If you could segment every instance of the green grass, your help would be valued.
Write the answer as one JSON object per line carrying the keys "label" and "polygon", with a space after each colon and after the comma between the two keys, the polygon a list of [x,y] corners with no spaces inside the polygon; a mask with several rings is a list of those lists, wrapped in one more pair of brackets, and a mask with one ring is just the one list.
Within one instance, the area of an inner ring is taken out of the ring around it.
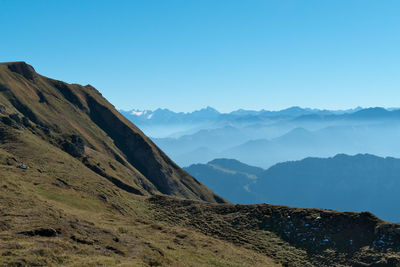
{"label": "green grass", "polygon": [[50,200],[58,202],[62,206],[66,205],[72,208],[81,210],[85,211],[96,212],[106,212],[106,208],[105,204],[89,196],[87,197],[82,196],[82,194],[77,193],[71,190],[64,192],[60,190],[48,189],[40,187],[35,187],[35,189],[41,197]]}

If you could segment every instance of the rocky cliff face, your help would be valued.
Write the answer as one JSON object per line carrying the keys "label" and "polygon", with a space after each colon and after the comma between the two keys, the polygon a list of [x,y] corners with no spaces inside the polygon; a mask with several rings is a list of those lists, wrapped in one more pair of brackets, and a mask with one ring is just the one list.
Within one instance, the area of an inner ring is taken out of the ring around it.
{"label": "rocky cliff face", "polygon": [[85,86],[67,83],[47,78],[36,73],[33,67],[23,62],[0,63],[0,95],[1,107],[0,122],[17,130],[36,135],[78,159],[93,171],[111,181],[116,185],[134,192],[144,195],[161,193],[185,198],[196,199],[212,202],[226,202],[197,181],[173,162],[148,138],[134,125],[123,117],[96,89],[89,85]]}

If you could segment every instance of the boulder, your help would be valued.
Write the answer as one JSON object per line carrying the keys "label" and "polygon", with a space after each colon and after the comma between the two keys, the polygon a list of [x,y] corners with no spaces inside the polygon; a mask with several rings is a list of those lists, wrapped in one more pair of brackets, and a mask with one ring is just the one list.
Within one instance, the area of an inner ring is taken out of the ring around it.
{"label": "boulder", "polygon": [[14,114],[11,114],[8,116],[18,124],[21,124],[22,123],[21,119],[17,113],[12,113]]}
{"label": "boulder", "polygon": [[76,135],[72,135],[71,137],[71,141],[65,141],[62,146],[63,146],[63,150],[68,153],[72,156],[75,157],[80,157],[85,153],[84,142],[84,141],[80,136]]}
{"label": "boulder", "polygon": [[19,165],[18,163],[16,167],[22,169],[29,169],[30,167],[29,166],[25,164],[19,163]]}

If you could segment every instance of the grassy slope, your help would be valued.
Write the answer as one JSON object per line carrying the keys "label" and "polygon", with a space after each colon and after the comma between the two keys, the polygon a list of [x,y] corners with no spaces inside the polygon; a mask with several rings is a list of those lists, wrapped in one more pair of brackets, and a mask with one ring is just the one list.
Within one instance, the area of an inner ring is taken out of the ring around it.
{"label": "grassy slope", "polygon": [[[101,176],[90,171],[80,162],[59,149],[44,142],[41,138],[15,129],[12,136],[17,136],[17,140],[0,145],[0,265],[69,265],[74,266],[123,265],[130,266],[134,264],[140,265],[207,266],[275,265],[271,259],[264,255],[206,235],[181,226],[157,221],[155,217],[155,211],[145,197],[130,194],[116,187]],[[42,228],[54,230],[58,233],[53,237],[49,237],[37,235],[31,236],[22,233]],[[31,167],[26,170],[15,168],[14,161],[27,164]]]}

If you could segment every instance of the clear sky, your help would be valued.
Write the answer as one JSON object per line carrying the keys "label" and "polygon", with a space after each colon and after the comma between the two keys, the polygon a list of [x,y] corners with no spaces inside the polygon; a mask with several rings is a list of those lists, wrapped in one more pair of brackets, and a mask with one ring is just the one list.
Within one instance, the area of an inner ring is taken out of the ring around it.
{"label": "clear sky", "polygon": [[92,84],[118,108],[127,109],[133,108],[144,109],[167,108],[177,111],[189,111],[207,106],[211,106],[225,112],[240,108],[253,109],[279,109],[296,105],[305,107],[339,109],[360,106],[400,106],[400,1],[396,0],[275,0],[180,0],[107,1],[95,0],[0,0],[0,61],[25,61],[33,66],[41,74],[72,83]]}

